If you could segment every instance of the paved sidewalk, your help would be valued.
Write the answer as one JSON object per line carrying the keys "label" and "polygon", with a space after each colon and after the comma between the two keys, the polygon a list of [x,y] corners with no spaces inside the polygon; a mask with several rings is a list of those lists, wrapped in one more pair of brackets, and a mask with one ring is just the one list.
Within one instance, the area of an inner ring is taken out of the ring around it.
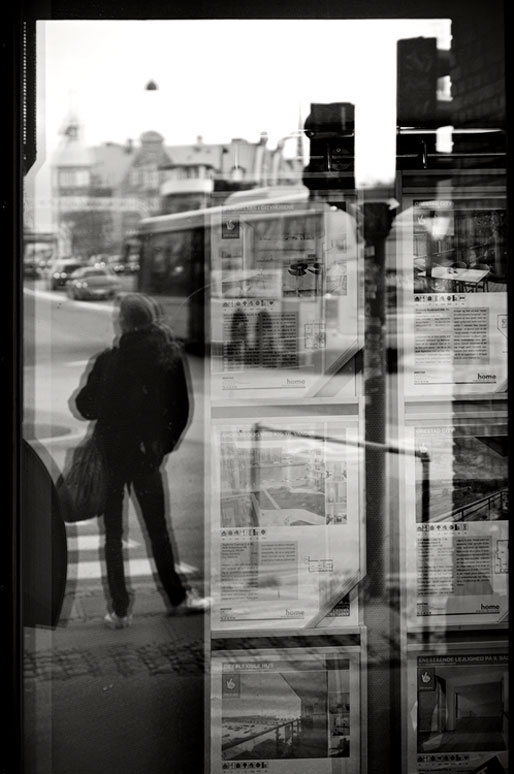
{"label": "paved sidewalk", "polygon": [[35,649],[27,648],[25,662],[25,679],[67,679],[88,673],[97,675],[104,671],[114,670],[125,676],[143,671],[151,675],[166,672],[204,672],[204,632],[205,614],[171,615],[167,614],[158,592],[147,589],[138,589],[132,626],[123,630],[112,630],[104,625],[105,603],[102,592],[81,593],[74,601],[73,614],[68,621],[62,622],[52,633],[38,637]]}
{"label": "paved sidewalk", "polygon": [[108,772],[167,774],[201,774],[204,766],[204,722],[206,686],[204,635],[207,623],[206,614],[167,615],[162,598],[155,587],[142,585],[136,588],[133,625],[127,629],[112,630],[104,626],[105,601],[102,589],[82,590],[71,599],[66,599],[62,623],[54,630],[26,629],[24,691],[26,730],[25,753],[30,764],[26,770],[46,774],[102,774]]}

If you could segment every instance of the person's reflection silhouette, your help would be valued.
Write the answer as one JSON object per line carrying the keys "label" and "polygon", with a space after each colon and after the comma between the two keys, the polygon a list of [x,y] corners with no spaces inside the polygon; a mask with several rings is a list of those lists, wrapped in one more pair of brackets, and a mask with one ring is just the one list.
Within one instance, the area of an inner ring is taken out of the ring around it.
{"label": "person's reflection silhouette", "polygon": [[270,313],[266,310],[262,310],[258,313],[255,325],[255,329],[254,360],[255,364],[261,367],[275,367],[277,364],[277,353],[273,330],[273,322]]}
{"label": "person's reflection silhouette", "polygon": [[239,306],[234,312],[231,323],[230,334],[230,340],[228,346],[228,359],[235,364],[241,366],[247,362],[248,348],[248,319],[246,314]]}

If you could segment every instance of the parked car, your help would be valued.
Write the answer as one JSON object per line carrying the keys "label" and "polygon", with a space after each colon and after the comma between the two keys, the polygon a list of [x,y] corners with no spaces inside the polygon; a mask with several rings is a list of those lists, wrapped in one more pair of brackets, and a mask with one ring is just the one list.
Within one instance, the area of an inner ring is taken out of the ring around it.
{"label": "parked car", "polygon": [[65,287],[68,280],[77,269],[82,268],[83,264],[75,260],[58,260],[54,265],[51,271],[50,280],[50,285],[52,290]]}
{"label": "parked car", "polygon": [[30,279],[37,279],[41,277],[42,273],[40,269],[35,262],[36,261],[25,261],[23,265],[23,273],[25,278]]}
{"label": "parked car", "polygon": [[108,260],[108,266],[117,274],[121,274],[125,273],[126,268],[126,264],[121,260],[120,256],[110,256]]}
{"label": "parked car", "polygon": [[107,264],[109,256],[106,254],[95,254],[91,255],[87,261],[87,264],[91,266],[103,266]]}
{"label": "parked car", "polygon": [[45,277],[50,276],[52,268],[52,258],[41,258],[37,264],[41,277]]}
{"label": "parked car", "polygon": [[67,295],[71,298],[79,300],[110,298],[114,298],[120,290],[120,285],[116,276],[112,270],[106,267],[81,267],[75,271],[66,283],[66,289]]}

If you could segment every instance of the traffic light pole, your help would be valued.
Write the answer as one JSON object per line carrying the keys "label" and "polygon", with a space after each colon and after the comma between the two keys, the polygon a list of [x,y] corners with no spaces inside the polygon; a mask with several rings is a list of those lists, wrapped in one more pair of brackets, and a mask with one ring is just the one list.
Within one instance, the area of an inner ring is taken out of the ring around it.
{"label": "traffic light pole", "polygon": [[395,569],[391,561],[397,553],[388,505],[387,486],[387,382],[386,300],[386,255],[385,246],[391,225],[391,211],[389,201],[370,201],[370,195],[365,192],[363,207],[363,231],[365,246],[365,281],[364,362],[365,432],[366,451],[365,464],[366,532],[366,577],[361,598],[367,639],[367,687],[368,703],[367,770],[369,774],[401,771],[401,746],[399,742],[399,703],[400,691],[398,623],[394,618],[396,612],[387,578],[388,572]]}
{"label": "traffic light pole", "polygon": [[386,490],[384,453],[372,444],[384,447],[386,442],[386,396],[387,388],[385,266],[385,241],[390,229],[390,211],[388,202],[364,202],[365,277],[364,290],[365,301],[364,356],[365,442],[370,442],[366,456],[366,510],[368,527],[372,525],[373,529],[367,529],[367,558],[368,592],[373,598],[383,594],[383,584],[385,579],[384,550],[387,528],[385,520],[385,498]]}
{"label": "traffic light pole", "polygon": [[[362,210],[365,247],[364,380],[365,487],[366,497],[366,576],[361,585],[360,601],[363,607],[366,643],[363,658],[367,676],[367,761],[363,766],[369,774],[382,774],[401,771],[401,747],[399,739],[400,684],[398,642],[398,621],[393,618],[397,614],[387,582],[387,572],[396,569],[398,546],[391,528],[386,476],[387,379],[385,243],[391,227],[391,203],[386,190],[364,190]],[[311,104],[311,113],[305,121],[305,131],[310,140],[310,161],[304,172],[303,181],[315,195],[334,206],[344,205],[345,191],[353,199],[355,195],[354,152],[354,107],[351,103]]]}

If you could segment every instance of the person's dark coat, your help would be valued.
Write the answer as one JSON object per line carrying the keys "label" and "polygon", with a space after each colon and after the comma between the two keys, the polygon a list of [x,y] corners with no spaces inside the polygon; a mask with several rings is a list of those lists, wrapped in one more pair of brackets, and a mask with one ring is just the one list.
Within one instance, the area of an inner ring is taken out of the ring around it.
{"label": "person's dark coat", "polygon": [[188,383],[183,355],[180,346],[171,339],[167,331],[158,325],[152,325],[143,329],[128,331],[121,336],[118,346],[106,350],[97,357],[84,387],[80,390],[75,399],[77,409],[85,419],[96,420],[96,432],[103,441],[109,461],[124,468],[142,463],[158,466],[165,455],[174,450],[189,422],[190,410]]}

